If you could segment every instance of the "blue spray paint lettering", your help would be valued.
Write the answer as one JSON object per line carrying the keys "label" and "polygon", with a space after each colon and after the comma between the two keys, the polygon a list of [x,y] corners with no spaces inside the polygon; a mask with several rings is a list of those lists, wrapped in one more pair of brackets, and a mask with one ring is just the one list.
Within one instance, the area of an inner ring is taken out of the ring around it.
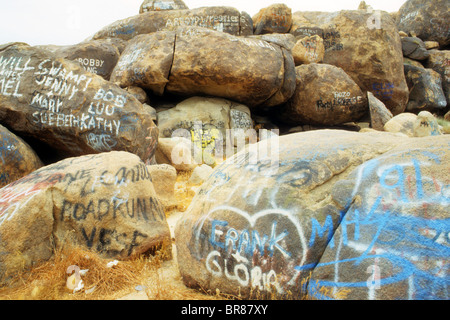
{"label": "blue spray paint lettering", "polygon": [[335,247],[334,246],[333,232],[334,232],[332,217],[329,215],[326,216],[323,228],[320,224],[315,218],[311,218],[311,228],[312,230],[309,245],[311,247],[314,245],[316,236],[316,230],[319,237],[323,237],[324,233],[328,230],[328,234],[327,241],[331,248]]}

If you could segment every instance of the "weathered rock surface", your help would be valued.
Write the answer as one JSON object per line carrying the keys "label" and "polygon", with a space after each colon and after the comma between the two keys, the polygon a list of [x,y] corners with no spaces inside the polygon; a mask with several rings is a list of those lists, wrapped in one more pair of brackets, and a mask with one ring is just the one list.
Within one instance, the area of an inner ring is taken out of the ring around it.
{"label": "weathered rock surface", "polygon": [[280,115],[280,119],[288,123],[297,124],[334,125],[358,120],[368,111],[367,104],[367,99],[356,83],[342,69],[335,66],[324,64],[307,64],[296,67],[296,89],[292,98],[287,102]]}
{"label": "weathered rock surface", "polygon": [[401,39],[402,43],[402,47],[403,55],[406,57],[416,60],[424,60],[428,58],[429,57],[429,53],[424,42],[419,38],[415,37],[402,37]]}
{"label": "weathered rock surface", "polygon": [[[158,113],[158,120],[160,137],[167,138],[172,137],[174,133],[177,129],[184,129],[188,131],[190,135],[195,136],[194,130],[194,126],[198,125],[205,130],[215,130],[219,131],[216,135],[222,143],[226,141],[227,129],[241,128],[246,130],[252,128],[252,122],[249,108],[244,105],[235,102],[219,98],[193,97],[182,101],[173,108]],[[221,134],[221,138],[217,135]]]}
{"label": "weathered rock surface", "polygon": [[310,36],[317,34],[323,38],[325,53],[323,63],[335,65],[343,69],[360,87],[364,91],[371,91],[394,115],[404,111],[408,100],[408,89],[403,73],[403,58],[401,40],[394,22],[390,17],[388,13],[379,11],[371,12],[356,10],[354,11],[343,11],[331,13],[327,12],[296,12],[293,16],[293,25],[290,32],[297,37]]}
{"label": "weathered rock surface", "polygon": [[399,13],[396,22],[399,30],[404,31],[408,33],[413,32],[418,37],[424,41],[438,41],[441,46],[450,45],[449,28],[448,22],[450,19],[450,13],[448,9],[448,0],[435,0],[431,1],[421,0],[407,0],[399,10]]}
{"label": "weathered rock surface", "polygon": [[371,123],[371,127],[376,130],[382,131],[384,130],[384,126],[389,120],[393,118],[392,113],[387,109],[383,103],[379,100],[370,92],[368,92],[368,102],[369,106]]}
{"label": "weathered rock surface", "polygon": [[117,64],[112,72],[111,82],[115,83],[122,87],[135,86],[151,90],[155,95],[163,95],[165,87],[169,80],[168,80],[174,56],[175,36],[175,32],[158,32],[137,36],[129,41]]}
{"label": "weathered rock surface", "polygon": [[424,43],[427,50],[438,49],[439,49],[439,42],[435,41],[425,41]]}
{"label": "weathered rock surface", "polygon": [[254,35],[250,35],[247,37],[254,39],[262,40],[275,44],[288,50],[291,51],[296,43],[295,37],[292,34],[288,33],[271,33],[269,34]]}
{"label": "weathered rock surface", "polygon": [[241,143],[241,147],[246,142],[246,131],[253,128],[253,124],[249,108],[244,105],[224,99],[216,98],[192,97],[181,102],[173,108],[158,113],[158,126],[160,134],[160,138],[169,138],[177,136],[182,136],[191,140],[192,144],[192,152],[197,162],[202,163],[213,164],[215,156],[221,157],[226,154],[230,155],[230,151],[225,149]]}
{"label": "weathered rock surface", "polygon": [[240,21],[239,28],[240,26],[240,31],[239,35],[242,36],[249,36],[253,35],[253,22],[251,17],[247,12],[243,11],[242,11],[240,15]]}
{"label": "weathered rock surface", "polygon": [[303,64],[314,63],[320,63],[323,61],[325,50],[323,43],[323,39],[317,35],[309,37],[309,36],[303,38],[296,43],[292,50],[294,61],[296,66]]}
{"label": "weathered rock surface", "polygon": [[417,67],[405,64],[404,69],[405,75],[410,92],[409,99],[406,109],[409,111],[443,109],[448,105],[442,87],[442,80],[440,74],[431,69]]}
{"label": "weathered rock surface", "polygon": [[57,57],[49,52],[31,47],[25,44],[16,43],[4,46],[0,53],[0,121],[21,134],[33,137],[49,145],[58,153],[65,157],[117,150],[122,150],[137,154],[144,161],[151,159],[157,143],[158,131],[151,118],[138,100],[119,87],[94,74],[87,72],[77,63]]}
{"label": "weathered rock surface", "polygon": [[[155,95],[172,94],[188,96],[203,95],[208,95],[230,99],[252,106],[257,106],[263,104],[267,107],[279,105],[288,100],[292,95],[295,89],[295,68],[292,55],[286,48],[261,40],[239,37],[203,28],[191,27],[177,29],[176,33],[171,31],[163,31],[138,36],[131,40],[121,56],[111,76],[111,81],[116,83],[122,87],[138,86],[151,90]],[[269,62],[262,65],[261,61]]]}
{"label": "weathered rock surface", "polygon": [[175,185],[177,178],[177,173],[176,169],[172,166],[168,164],[158,164],[156,165],[151,165],[147,166],[147,168],[151,177],[154,188],[159,200],[164,207],[170,207],[176,205],[175,192]]}
{"label": "weathered rock surface", "polygon": [[190,137],[172,137],[170,138],[159,138],[157,148],[155,154],[155,160],[157,164],[168,164],[176,168],[176,170],[185,171],[190,171],[195,169],[198,165],[202,163],[202,150],[194,149],[195,145],[192,144]]}
{"label": "weathered rock surface", "polygon": [[406,57],[404,57],[403,61],[404,65],[407,64],[405,65],[410,65],[415,66],[421,68],[425,67],[424,66],[422,63],[416,60],[411,59]]}
{"label": "weathered rock surface", "polygon": [[83,42],[79,44],[68,46],[58,46],[54,47],[42,46],[38,46],[39,48],[43,48],[51,51],[59,57],[78,62],[86,71],[97,74],[107,80],[109,80],[112,72],[118,61],[120,56],[119,46],[115,41],[108,39],[99,40]]}
{"label": "weathered rock surface", "polygon": [[139,13],[142,13],[150,11],[171,10],[178,10],[189,9],[186,5],[182,0],[144,0],[140,7]]}
{"label": "weathered rock surface", "polygon": [[442,82],[442,86],[445,94],[446,95],[447,105],[450,105],[450,50],[429,50],[430,55],[428,59],[424,61],[424,65],[426,68],[430,68],[437,72],[441,75]]}
{"label": "weathered rock surface", "polygon": [[[193,203],[178,223],[175,231],[178,260],[183,281],[189,286],[202,288],[249,297],[260,294],[278,298],[297,298],[308,292],[311,296],[319,297],[319,288],[315,287],[315,279],[320,286],[329,288],[329,298],[344,297],[335,291],[348,288],[347,298],[358,297],[365,299],[389,296],[390,299],[408,299],[408,290],[392,291],[391,287],[409,288],[411,292],[427,292],[429,298],[441,296],[439,292],[446,290],[445,271],[439,276],[433,270],[446,255],[446,241],[443,236],[448,222],[447,201],[444,189],[449,179],[440,175],[448,160],[448,152],[442,152],[450,138],[407,138],[379,132],[367,133],[323,130],[282,136],[279,142],[279,162],[275,164],[271,155],[256,157],[257,153],[267,148],[266,141],[229,159],[217,168],[195,196]],[[371,276],[365,272],[371,263],[381,267],[381,288],[372,297],[365,281]],[[412,286],[407,278],[413,275],[415,281],[428,281],[435,287]],[[415,247],[420,246],[420,260],[414,260]],[[427,215],[423,216],[423,203],[429,201]],[[363,267],[353,265],[359,261],[364,262]],[[392,266],[382,264],[386,258]],[[428,152],[432,152],[434,159],[430,160]],[[312,270],[312,281],[307,281]],[[405,269],[405,264],[415,267]],[[438,184],[424,183],[429,180]]]}
{"label": "weathered rock surface", "polygon": [[0,124],[0,188],[40,168],[43,164],[35,152],[27,143],[4,127]]}
{"label": "weathered rock surface", "polygon": [[166,86],[166,93],[185,95],[209,95],[233,100],[244,104],[250,107],[261,105],[270,106],[281,104],[291,97],[295,89],[294,61],[291,54],[285,49],[265,41],[233,36],[228,34],[202,28],[179,28],[177,32],[174,58],[169,78],[169,82]]}
{"label": "weathered rock surface", "polygon": [[384,124],[384,131],[394,133],[401,133],[406,135],[409,137],[414,137],[414,123],[416,122],[417,116],[416,114],[412,113],[405,112],[397,115]]}
{"label": "weathered rock surface", "polygon": [[65,245],[78,245],[98,252],[102,257],[123,259],[152,250],[170,241],[170,233],[163,208],[156,196],[149,173],[144,163],[135,155],[125,152],[113,152],[66,159],[35,171],[0,190],[0,273],[3,280],[9,275],[33,264],[50,258],[54,250]]}
{"label": "weathered rock surface", "polygon": [[441,135],[442,134],[439,128],[439,125],[436,118],[428,111],[421,111],[417,116],[416,120],[413,126],[414,134],[415,137],[421,137]]}
{"label": "weathered rock surface", "polygon": [[[125,40],[129,40],[140,34],[146,34],[164,30],[169,31],[174,31],[179,27],[193,26],[211,29],[235,35],[241,35],[241,14],[237,9],[229,7],[204,7],[190,10],[174,10],[152,11],[142,13],[125,19],[119,20],[105,27],[92,36],[92,39],[115,38],[120,38]],[[244,30],[247,23],[246,16],[242,14],[243,26]]]}
{"label": "weathered rock surface", "polygon": [[146,91],[140,87],[132,86],[128,87],[123,88],[127,91],[127,92],[133,96],[140,102],[143,104],[148,104],[150,103],[148,95]]}
{"label": "weathered rock surface", "polygon": [[[345,299],[354,300],[425,300],[448,299],[448,269],[444,267],[448,262],[449,239],[444,236],[449,229],[448,164],[450,159],[449,148],[450,137],[441,136],[410,139],[388,152],[361,165],[346,178],[339,181],[331,192],[332,198],[340,202],[345,209],[341,214],[343,218],[330,239],[329,243],[318,264],[296,269],[303,272],[313,270],[308,288],[309,293],[320,298],[320,288],[334,292],[344,289],[348,289]],[[324,224],[321,235],[326,233]]]}
{"label": "weathered rock surface", "polygon": [[279,3],[281,4],[274,4],[262,9],[252,18],[253,24],[254,34],[277,33],[289,33],[292,23],[292,10],[287,5]]}
{"label": "weathered rock surface", "polygon": [[[310,12],[306,12],[298,11],[293,13],[292,18],[292,24],[290,32],[292,34],[298,39],[308,36],[320,35],[324,40],[325,38],[323,34],[324,30],[316,22],[327,17],[331,13],[327,12],[316,12],[318,11]],[[326,50],[331,44],[327,42]]]}

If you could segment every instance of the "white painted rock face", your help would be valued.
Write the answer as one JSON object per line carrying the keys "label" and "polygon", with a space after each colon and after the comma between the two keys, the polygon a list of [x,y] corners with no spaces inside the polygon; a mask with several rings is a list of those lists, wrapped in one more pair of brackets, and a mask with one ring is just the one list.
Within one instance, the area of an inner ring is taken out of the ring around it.
{"label": "white painted rock face", "polygon": [[[254,156],[270,149],[267,140],[256,145],[260,148],[236,154],[217,168],[199,190],[190,207],[177,225],[175,234],[180,271],[186,285],[250,297],[259,294],[280,299],[300,298],[307,294],[317,296],[320,288],[310,285],[311,273],[327,290],[329,298],[346,297],[338,294],[342,288],[349,289],[348,297],[362,297],[368,290],[361,292],[352,284],[366,281],[370,274],[366,273],[368,266],[358,267],[353,263],[368,258],[372,263],[379,252],[370,250],[387,250],[394,269],[397,261],[402,261],[398,268],[416,264],[399,278],[394,277],[395,287],[400,288],[409,285],[405,274],[432,279],[437,276],[427,267],[439,262],[446,253],[445,243],[435,244],[429,243],[431,237],[440,235],[444,226],[432,231],[438,224],[434,224],[433,219],[439,219],[446,224],[449,216],[444,207],[448,204],[447,188],[449,176],[436,173],[448,169],[448,137],[437,137],[412,139],[387,133],[356,133],[327,130],[280,136],[278,164],[270,152],[254,161]],[[409,259],[408,244],[384,246],[393,235],[394,226],[396,234],[406,234],[413,247],[421,245],[420,256],[436,261],[423,266]],[[408,299],[404,291],[391,290],[389,274],[382,274],[381,296],[396,299]],[[385,214],[396,221],[410,221],[403,226],[390,224],[384,229]],[[415,234],[421,238],[423,231],[419,225],[430,231],[430,236],[424,235],[418,243],[413,243]],[[358,276],[358,280],[338,280],[343,273]],[[425,200],[428,204],[428,217],[422,214]],[[347,237],[345,242],[336,236],[338,232]],[[418,151],[411,152],[412,145],[417,145]],[[377,237],[377,231],[382,232],[383,239]],[[345,250],[352,254],[339,256]],[[442,288],[442,281],[435,285]],[[320,263],[321,268],[314,268]]]}
{"label": "white painted rock face", "polygon": [[12,43],[0,47],[0,121],[19,134],[37,139],[49,146],[63,158],[116,150],[122,150],[136,154],[144,161],[150,160],[155,151],[158,135],[158,129],[152,121],[152,117],[138,100],[126,91],[97,75],[86,71],[80,64],[61,58],[48,51],[29,46],[23,43]]}

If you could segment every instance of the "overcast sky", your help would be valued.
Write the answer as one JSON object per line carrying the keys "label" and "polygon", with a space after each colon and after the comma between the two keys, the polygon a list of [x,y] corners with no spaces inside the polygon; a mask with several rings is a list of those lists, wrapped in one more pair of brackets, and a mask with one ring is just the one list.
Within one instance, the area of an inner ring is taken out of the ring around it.
{"label": "overcast sky", "polygon": [[[143,0],[0,0],[0,44],[17,41],[25,42],[31,45],[47,44],[64,45],[76,44],[86,39],[105,26],[115,21],[139,14],[139,8]],[[357,10],[360,0],[335,1],[331,0],[240,0],[183,0],[190,9],[206,6],[231,6],[241,11],[245,11],[252,16],[261,9],[275,3],[283,3],[289,6],[293,12],[300,11],[337,11],[347,9]],[[382,10],[390,12],[396,12],[406,0],[365,0],[370,5],[376,10]]]}

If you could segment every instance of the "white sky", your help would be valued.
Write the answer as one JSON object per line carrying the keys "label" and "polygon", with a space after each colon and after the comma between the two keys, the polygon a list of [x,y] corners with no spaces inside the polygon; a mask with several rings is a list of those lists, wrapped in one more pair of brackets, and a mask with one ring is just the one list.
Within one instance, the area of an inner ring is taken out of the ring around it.
{"label": "white sky", "polygon": [[[105,26],[117,20],[123,19],[138,14],[140,5],[144,0],[0,0],[0,44],[17,41],[25,42],[31,45],[47,44],[64,45],[76,44],[86,39]],[[346,0],[342,1],[324,0],[219,0],[183,0],[190,9],[206,6],[231,6],[241,11],[245,11],[252,16],[261,9],[275,3],[283,3],[290,7],[293,12],[300,11],[326,11],[353,10],[358,8],[360,0]],[[382,10],[390,12],[396,12],[406,0],[365,0],[370,5],[376,10]]]}

